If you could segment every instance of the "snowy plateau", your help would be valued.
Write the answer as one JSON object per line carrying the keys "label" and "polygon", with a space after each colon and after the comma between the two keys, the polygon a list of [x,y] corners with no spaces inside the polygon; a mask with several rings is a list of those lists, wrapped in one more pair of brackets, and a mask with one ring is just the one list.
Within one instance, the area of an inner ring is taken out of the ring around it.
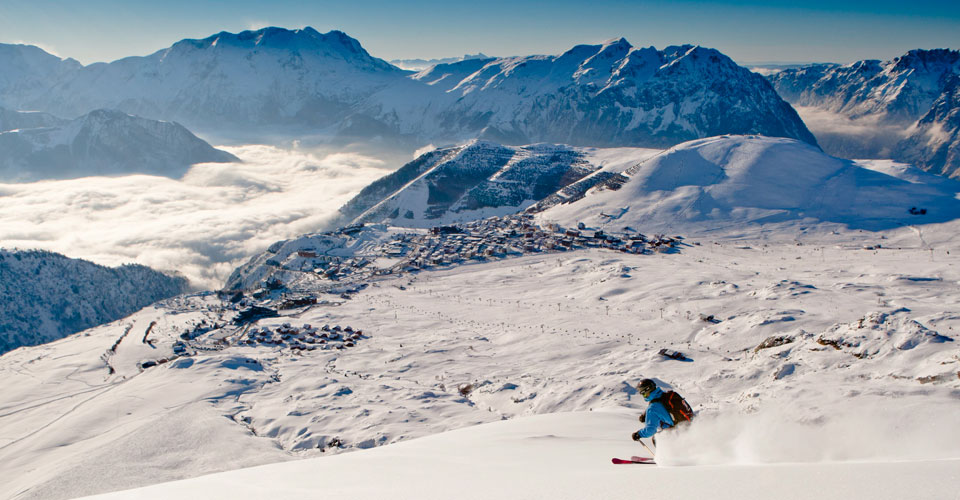
{"label": "snowy plateau", "polygon": [[[607,169],[605,179],[567,197],[563,189],[518,212],[428,228],[371,222],[277,242],[236,270],[223,291],[187,294],[158,302],[125,318],[45,345],[15,350],[0,357],[6,387],[0,395],[0,496],[12,498],[299,498],[315,496],[345,498],[700,498],[953,499],[960,490],[960,386],[958,232],[957,182],[890,161],[840,161],[799,140],[753,136],[724,136],[691,141],[663,151],[557,149],[600,166],[569,187]],[[645,404],[633,387],[646,376],[682,393],[699,413],[689,429],[657,436],[656,465],[611,466],[610,458],[649,454],[629,437]],[[478,142],[439,155],[502,146]],[[660,355],[662,349],[683,353],[683,360]]]}

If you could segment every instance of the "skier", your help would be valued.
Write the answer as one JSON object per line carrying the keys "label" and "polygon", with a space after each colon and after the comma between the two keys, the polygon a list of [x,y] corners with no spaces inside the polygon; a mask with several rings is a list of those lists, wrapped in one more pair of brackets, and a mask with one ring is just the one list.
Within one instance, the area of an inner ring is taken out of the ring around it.
{"label": "skier", "polygon": [[632,434],[632,439],[637,442],[642,438],[651,437],[661,430],[675,427],[679,423],[690,421],[693,416],[692,410],[685,400],[673,391],[663,392],[652,379],[644,379],[638,384],[637,388],[640,393],[649,404],[645,413],[640,415],[640,422],[644,424],[642,428]]}

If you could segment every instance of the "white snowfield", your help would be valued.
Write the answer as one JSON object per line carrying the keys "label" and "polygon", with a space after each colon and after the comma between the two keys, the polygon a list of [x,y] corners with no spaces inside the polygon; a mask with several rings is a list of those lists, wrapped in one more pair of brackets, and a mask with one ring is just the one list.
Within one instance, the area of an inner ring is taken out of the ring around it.
{"label": "white snowfield", "polygon": [[102,499],[151,499],[188,498],[223,499],[292,499],[313,498],[421,500],[458,498],[463,499],[654,499],[705,498],[750,500],[781,499],[954,499],[960,487],[960,460],[840,462],[777,464],[732,464],[691,467],[659,467],[651,465],[610,465],[610,454],[617,451],[627,454],[641,446],[624,444],[620,429],[633,425],[633,415],[625,412],[598,411],[541,415],[482,425],[376,449],[346,455],[250,468],[96,497]]}
{"label": "white snowfield", "polygon": [[[892,168],[889,161],[855,162],[832,157],[812,146],[796,140],[755,136],[723,136],[690,141],[671,148],[626,170],[628,182],[619,190],[594,188],[582,200],[552,208],[541,215],[542,220],[571,225],[581,222],[619,229],[626,225],[642,230],[682,230],[709,233],[767,231],[774,225],[792,225],[802,232],[824,223],[842,225],[850,229],[883,230],[919,223],[946,222],[960,217],[959,183],[910,168]],[[911,208],[924,211],[923,215],[911,213]]]}
{"label": "white snowfield", "polygon": [[[369,336],[350,349],[295,354],[286,348],[237,346],[202,352],[139,372],[137,361],[171,355],[169,337],[206,314],[174,303],[153,328],[156,350],[141,341],[156,309],[42,347],[17,350],[0,358],[4,380],[2,427],[3,496],[11,498],[67,498],[294,458],[324,457],[278,472],[238,471],[233,487],[253,496],[268,484],[274,495],[321,495],[340,490],[349,498],[375,498],[394,493],[483,496],[583,498],[584,489],[625,498],[671,477],[686,485],[682,498],[698,498],[698,482],[757,479],[755,498],[795,494],[769,484],[797,484],[796,497],[810,497],[828,489],[832,498],[882,498],[870,484],[896,494],[911,485],[912,498],[948,498],[957,487],[960,454],[957,345],[953,339],[960,323],[952,305],[959,301],[956,253],[919,247],[917,237],[905,234],[890,250],[865,250],[848,234],[833,240],[780,243],[700,241],[677,255],[622,255],[600,250],[523,257],[378,283],[340,307],[319,307],[258,323],[276,329],[281,323],[351,325]],[[677,388],[701,414],[684,436],[660,439],[659,460],[675,467],[655,472],[616,469],[608,460],[642,452],[629,438],[643,406],[632,388],[640,378],[652,376]],[[473,424],[572,410],[571,421],[530,421],[540,439],[512,439],[509,425],[473,428]],[[455,435],[391,451],[392,444],[464,427],[460,437],[488,442],[485,447],[459,445]],[[231,492],[213,478],[175,486],[201,499]],[[598,478],[622,474],[619,480],[567,488],[565,497],[544,485],[564,485],[597,467]],[[111,377],[102,356],[132,322],[131,332],[107,360],[117,371]],[[672,361],[656,355],[660,347],[682,350],[693,362]],[[794,342],[753,352],[770,336],[794,337]],[[588,438],[565,430],[566,425],[590,427]],[[473,479],[468,482],[449,480],[450,467]],[[390,445],[330,459],[325,454]],[[472,430],[503,434],[497,438],[469,437]],[[955,225],[926,231],[957,234]],[[475,389],[465,398],[458,391],[469,383]],[[699,314],[714,315],[720,323],[701,321]],[[537,455],[541,461],[505,457]]]}
{"label": "white snowfield", "polygon": [[[820,153],[785,143],[783,155],[774,155],[778,141],[735,137],[683,145],[641,164],[618,190],[591,190],[580,201],[541,212],[542,220],[617,231],[627,224],[649,235],[648,226],[684,237],[676,253],[627,254],[598,248],[512,257],[374,279],[348,299],[321,293],[321,303],[287,309],[244,328],[231,324],[237,308],[213,294],[197,294],[159,303],[122,320],[38,347],[18,349],[0,357],[0,498],[57,499],[116,492],[108,498],[692,498],[957,499],[960,491],[960,382],[960,235],[951,181],[935,183],[913,170],[891,163],[831,163]],[[699,414],[690,428],[658,436],[657,465],[611,465],[610,458],[647,454],[629,438],[645,405],[633,387],[645,376],[682,393]],[[779,184],[792,176],[801,188],[836,181],[868,197],[837,189],[814,210]],[[678,159],[701,172],[722,166],[709,184],[697,175],[656,183],[661,168]],[[363,333],[313,343],[325,325]],[[663,200],[647,212],[620,197]],[[688,362],[658,355],[662,348],[683,352]],[[671,207],[690,207],[667,226]],[[717,210],[695,207],[709,194]],[[304,337],[315,350],[292,350]],[[926,215],[910,214],[908,208],[927,208]]]}

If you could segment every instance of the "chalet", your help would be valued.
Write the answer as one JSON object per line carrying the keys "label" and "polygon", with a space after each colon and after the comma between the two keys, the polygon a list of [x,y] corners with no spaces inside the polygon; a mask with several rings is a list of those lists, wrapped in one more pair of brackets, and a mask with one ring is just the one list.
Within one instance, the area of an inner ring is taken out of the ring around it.
{"label": "chalet", "polygon": [[345,235],[350,235],[355,234],[363,230],[363,223],[346,226],[341,228],[339,232]]}
{"label": "chalet", "polygon": [[453,225],[447,226],[438,226],[431,228],[430,233],[436,235],[446,235],[450,234],[461,233],[462,229],[458,227]]}

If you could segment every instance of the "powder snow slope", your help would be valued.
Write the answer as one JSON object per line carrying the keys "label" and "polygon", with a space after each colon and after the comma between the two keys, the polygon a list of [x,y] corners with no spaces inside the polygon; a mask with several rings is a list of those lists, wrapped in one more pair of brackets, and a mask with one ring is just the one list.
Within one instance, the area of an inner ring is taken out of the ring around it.
{"label": "powder snow slope", "polygon": [[853,463],[836,462],[782,465],[756,464],[719,464],[707,467],[611,466],[610,456],[645,453],[639,445],[624,443],[622,430],[634,426],[635,415],[625,411],[551,414],[492,423],[353,454],[244,469],[92,498],[103,499],[163,499],[189,497],[232,500],[269,498],[297,500],[312,496],[345,499],[389,498],[396,500],[527,498],[548,498],[558,500],[592,498],[617,499],[699,499],[732,500],[800,499],[847,500],[853,498],[888,499],[951,499],[960,487],[960,459],[903,462],[882,460]]}
{"label": "powder snow slope", "polygon": [[956,184],[942,185],[913,182],[862,167],[853,162],[832,157],[809,145],[795,140],[754,136],[724,136],[691,141],[677,146],[626,170],[621,177],[594,187],[580,200],[547,208],[538,217],[572,227],[579,222],[608,228],[641,227],[685,233],[710,233],[726,228],[746,230],[773,224],[784,224],[799,227],[828,223],[875,231],[922,223],[946,222],[960,217],[960,202],[956,197]]}
{"label": "powder snow slope", "polygon": [[[670,467],[653,482],[687,478],[694,485],[729,473],[735,485],[751,473],[774,479],[832,475],[829,484],[810,482],[790,494],[808,498],[816,493],[874,499],[868,479],[899,470],[898,483],[881,482],[897,494],[901,484],[926,485],[913,498],[934,498],[956,482],[958,391],[957,335],[960,319],[950,308],[960,297],[957,252],[929,251],[911,230],[888,232],[885,248],[865,251],[862,246],[880,235],[852,233],[800,236],[801,240],[701,240],[675,254],[632,255],[598,249],[511,258],[375,280],[348,300],[322,293],[327,303],[281,310],[281,317],[260,319],[247,328],[231,323],[239,308],[211,293],[167,301],[122,320],[49,344],[0,356],[0,372],[10,385],[0,395],[0,466],[5,480],[0,495],[15,498],[69,498],[286,459],[321,457],[284,472],[247,470],[231,476],[223,492],[258,491],[267,480],[280,496],[316,487],[359,499],[393,486],[409,493],[414,483],[386,481],[404,475],[422,487],[422,468],[437,458],[475,479],[477,492],[514,491],[512,497],[535,497],[543,491],[542,474],[625,474],[608,492],[616,497],[636,496],[636,473],[611,469],[610,457],[641,453],[629,437],[644,406],[633,387],[640,378],[653,377],[684,394],[700,415],[685,435],[659,438],[659,460]],[[409,440],[484,423],[535,415],[545,419],[458,435],[440,436],[425,450]],[[921,227],[925,241],[956,241],[956,223]],[[353,347],[322,329],[325,324],[363,330]],[[332,337],[311,352],[291,348],[310,331]],[[385,472],[359,481],[339,481],[340,468]],[[661,348],[682,350],[692,362],[676,361],[657,355]],[[550,463],[544,470],[533,460],[511,462],[513,453]],[[182,486],[214,496],[203,481]],[[336,454],[370,448],[379,449],[340,460]],[[447,482],[436,484],[437,495],[451,491]],[[545,415],[583,411],[582,418]]]}
{"label": "powder snow slope", "polygon": [[[175,178],[182,176],[194,164],[208,162],[226,163],[240,161],[232,154],[214,148],[179,124],[146,119],[118,111],[101,109],[93,111],[73,120],[57,120],[46,114],[21,113],[13,115],[21,122],[32,119],[36,127],[26,127],[0,132],[0,149],[5,153],[0,160],[0,180],[7,182],[19,182],[49,179],[66,179],[97,175],[115,175],[137,173],[160,175]],[[51,124],[37,123],[37,114]]]}

